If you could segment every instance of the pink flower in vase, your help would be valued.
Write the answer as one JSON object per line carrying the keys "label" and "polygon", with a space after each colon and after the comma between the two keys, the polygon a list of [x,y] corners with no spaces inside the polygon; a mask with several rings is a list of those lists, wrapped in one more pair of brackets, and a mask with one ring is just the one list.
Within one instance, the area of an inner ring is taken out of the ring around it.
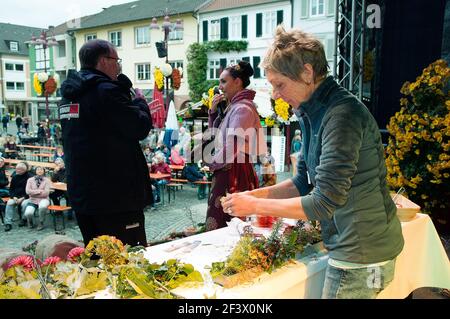
{"label": "pink flower in vase", "polygon": [[32,256],[24,255],[23,256],[19,256],[14,258],[8,263],[7,268],[8,269],[12,267],[18,266],[22,266],[24,269],[29,271],[33,269],[34,269],[34,265],[33,258]]}
{"label": "pink flower in vase", "polygon": [[85,249],[82,247],[76,247],[72,249],[68,252],[67,259],[73,262],[77,262],[79,257],[83,254]]}
{"label": "pink flower in vase", "polygon": [[56,256],[51,256],[47,258],[46,258],[42,264],[42,266],[50,265],[54,265],[62,260],[60,257]]}

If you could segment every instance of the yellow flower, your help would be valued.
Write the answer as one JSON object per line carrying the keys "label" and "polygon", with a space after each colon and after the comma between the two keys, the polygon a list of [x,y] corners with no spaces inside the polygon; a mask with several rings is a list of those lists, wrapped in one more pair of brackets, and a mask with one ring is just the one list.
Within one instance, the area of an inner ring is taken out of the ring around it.
{"label": "yellow flower", "polygon": [[279,117],[283,118],[283,120],[287,121],[289,118],[289,104],[282,99],[280,97],[279,99],[275,100],[275,112]]}
{"label": "yellow flower", "polygon": [[266,117],[265,119],[265,123],[267,127],[273,127],[275,123],[275,120],[274,119],[270,117]]}

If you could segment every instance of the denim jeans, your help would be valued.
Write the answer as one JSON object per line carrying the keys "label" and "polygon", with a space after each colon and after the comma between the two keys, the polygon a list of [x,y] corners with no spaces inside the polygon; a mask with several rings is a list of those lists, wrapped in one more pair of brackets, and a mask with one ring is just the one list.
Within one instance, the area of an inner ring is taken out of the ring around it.
{"label": "denim jeans", "polygon": [[[5,211],[5,222],[3,223],[7,224],[12,225],[13,219],[15,214],[17,210],[17,205],[13,199],[9,199],[6,206]],[[22,201],[21,205],[21,209],[22,215],[29,201],[30,200],[26,199]]]}
{"label": "denim jeans", "polygon": [[343,269],[334,267],[330,265],[327,266],[324,285],[322,293],[322,299],[373,299],[393,280],[395,268],[395,259],[382,266],[353,269]]}

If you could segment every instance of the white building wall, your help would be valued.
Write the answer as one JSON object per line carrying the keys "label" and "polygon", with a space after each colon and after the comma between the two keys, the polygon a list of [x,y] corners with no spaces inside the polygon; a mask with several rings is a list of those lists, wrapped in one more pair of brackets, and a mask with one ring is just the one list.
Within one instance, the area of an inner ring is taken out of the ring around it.
{"label": "white building wall", "polygon": [[330,74],[332,74],[335,37],[335,10],[336,0],[323,0],[324,10],[324,14],[320,16],[311,16],[311,7],[313,3],[318,3],[319,0],[293,0],[293,28],[298,28],[303,31],[314,34],[322,43],[324,47],[330,69]]}
{"label": "white building wall", "polygon": [[[10,56],[6,55],[2,57],[2,61],[3,87],[3,91],[5,94],[5,100],[12,100],[21,101],[27,99],[29,96],[30,83],[29,74],[29,57],[14,56]],[[7,82],[19,82],[24,83],[24,90],[7,90]],[[23,71],[10,70],[6,70],[6,63],[13,64],[19,64],[23,65]]]}
{"label": "white building wall", "polygon": [[53,49],[54,65],[56,71],[67,71],[67,70],[75,68],[75,65],[73,64],[72,47],[72,40],[70,36],[66,34],[61,34],[63,35],[59,35],[55,36],[56,41],[61,42],[59,41],[64,41],[65,45],[65,56],[60,57],[60,50],[59,46],[56,46],[51,49]]}

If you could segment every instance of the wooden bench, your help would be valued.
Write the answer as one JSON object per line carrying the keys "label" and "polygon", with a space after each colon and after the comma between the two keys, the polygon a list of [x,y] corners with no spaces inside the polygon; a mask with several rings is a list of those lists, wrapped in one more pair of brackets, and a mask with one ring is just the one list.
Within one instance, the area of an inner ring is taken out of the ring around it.
{"label": "wooden bench", "polygon": [[171,198],[171,191],[173,191],[173,197],[175,201],[175,192],[178,187],[182,187],[184,185],[180,183],[175,183],[171,182],[167,184],[166,184],[168,195],[168,201],[170,204]]}
{"label": "wooden bench", "polygon": [[16,165],[21,162],[25,162],[30,166],[35,166],[33,167],[39,166],[43,167],[47,169],[55,169],[56,165],[55,163],[47,162],[42,162],[30,161],[11,159],[5,159],[5,163],[7,164],[11,164]]}
{"label": "wooden bench", "polygon": [[[68,211],[72,209],[70,206],[52,205],[48,206],[49,213],[53,216],[53,221],[55,232],[56,233],[65,229],[65,226],[64,211]],[[62,219],[62,229],[57,230],[57,219],[58,217]]]}

